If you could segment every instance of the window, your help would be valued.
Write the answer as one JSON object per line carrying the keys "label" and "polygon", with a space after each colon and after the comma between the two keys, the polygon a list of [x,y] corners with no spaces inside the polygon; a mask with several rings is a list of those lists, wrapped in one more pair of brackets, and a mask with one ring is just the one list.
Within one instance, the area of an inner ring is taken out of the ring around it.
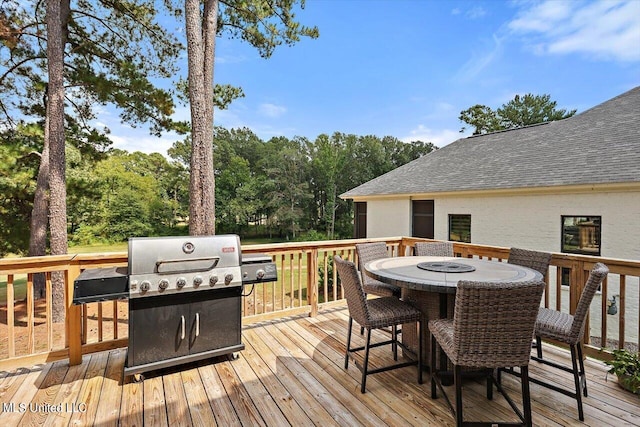
{"label": "window", "polygon": [[565,253],[571,253],[600,256],[601,252],[600,244],[601,238],[601,216],[562,216],[562,224],[561,251]]}
{"label": "window", "polygon": [[[600,256],[601,220],[601,216],[561,216],[562,224],[561,251],[565,253],[573,253]],[[569,286],[570,280],[570,268],[562,268],[561,284],[564,286]]]}
{"label": "window", "polygon": [[457,215],[449,214],[449,240],[452,241],[471,243],[471,215]]}
{"label": "window", "polygon": [[433,239],[434,237],[434,200],[412,200],[412,236]]}

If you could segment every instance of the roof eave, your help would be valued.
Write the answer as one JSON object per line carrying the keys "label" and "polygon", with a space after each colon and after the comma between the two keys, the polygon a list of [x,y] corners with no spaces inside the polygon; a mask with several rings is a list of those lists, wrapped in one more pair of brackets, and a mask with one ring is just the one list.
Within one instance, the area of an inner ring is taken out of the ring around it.
{"label": "roof eave", "polygon": [[483,189],[456,191],[428,192],[424,193],[406,193],[350,195],[345,193],[339,197],[345,200],[353,200],[354,202],[378,200],[405,199],[405,198],[416,199],[427,199],[453,197],[476,197],[499,196],[526,195],[567,194],[585,194],[597,192],[635,192],[640,191],[640,182],[624,182],[620,183],[601,183],[557,186],[531,187],[496,189]]}

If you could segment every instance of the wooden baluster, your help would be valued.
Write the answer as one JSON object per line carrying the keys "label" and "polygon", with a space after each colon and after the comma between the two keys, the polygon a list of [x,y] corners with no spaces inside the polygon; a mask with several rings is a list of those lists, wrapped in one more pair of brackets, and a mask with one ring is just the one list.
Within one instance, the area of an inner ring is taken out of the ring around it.
{"label": "wooden baluster", "polygon": [[14,275],[10,273],[7,277],[7,313],[8,335],[8,354],[9,358],[15,357],[15,312],[14,279]]}

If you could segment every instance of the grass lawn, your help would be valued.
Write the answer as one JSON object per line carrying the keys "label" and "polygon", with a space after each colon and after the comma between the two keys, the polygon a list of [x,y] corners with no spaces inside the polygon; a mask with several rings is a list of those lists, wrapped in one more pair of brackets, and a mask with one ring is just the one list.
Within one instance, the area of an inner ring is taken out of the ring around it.
{"label": "grass lawn", "polygon": [[68,248],[68,253],[96,253],[119,252],[126,252],[128,249],[128,242],[119,242],[121,243],[105,244],[86,245],[80,246],[73,246]]}
{"label": "grass lawn", "polygon": [[[22,300],[26,299],[26,287],[27,279],[26,275],[14,275],[14,300]],[[0,282],[0,305],[6,305],[7,301],[7,280],[6,276],[2,276]]]}

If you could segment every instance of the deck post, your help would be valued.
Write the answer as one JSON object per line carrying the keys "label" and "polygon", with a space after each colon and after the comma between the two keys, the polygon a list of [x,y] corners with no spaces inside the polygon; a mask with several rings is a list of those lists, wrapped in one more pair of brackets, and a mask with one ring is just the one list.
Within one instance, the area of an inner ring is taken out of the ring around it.
{"label": "deck post", "polygon": [[317,287],[318,279],[318,249],[311,249],[307,254],[307,287],[308,301],[311,306],[310,316],[313,317],[317,316],[318,312],[318,291]]}
{"label": "deck post", "polygon": [[82,341],[81,318],[81,306],[73,304],[74,281],[80,274],[80,265],[72,261],[69,265],[68,270],[65,271],[65,283],[66,287],[65,298],[65,302],[67,311],[65,321],[66,322],[65,329],[67,336],[69,359],[69,365],[71,366],[80,364],[82,361]]}

